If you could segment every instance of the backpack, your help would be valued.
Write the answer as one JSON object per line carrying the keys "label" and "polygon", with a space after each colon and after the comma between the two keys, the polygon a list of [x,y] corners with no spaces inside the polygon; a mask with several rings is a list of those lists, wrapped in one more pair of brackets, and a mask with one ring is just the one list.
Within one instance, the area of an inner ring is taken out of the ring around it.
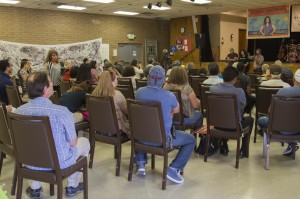
{"label": "backpack", "polygon": [[[208,156],[210,156],[214,154],[218,149],[220,145],[219,143],[219,139],[215,138],[216,137],[211,137],[210,139],[208,151]],[[198,148],[194,151],[197,153],[201,155],[204,155],[205,154],[205,150],[206,144],[207,135],[200,135],[200,139],[201,138]]]}

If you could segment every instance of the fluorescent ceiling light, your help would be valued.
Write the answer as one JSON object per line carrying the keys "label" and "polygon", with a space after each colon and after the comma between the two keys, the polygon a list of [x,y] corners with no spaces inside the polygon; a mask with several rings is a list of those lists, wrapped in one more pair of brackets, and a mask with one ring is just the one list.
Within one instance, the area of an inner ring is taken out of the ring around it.
{"label": "fluorescent ceiling light", "polygon": [[190,1],[192,0],[183,0],[181,1],[192,3],[201,4],[205,4],[213,2],[209,0],[196,0],[193,2]]}
{"label": "fluorescent ceiling light", "polygon": [[117,14],[128,15],[137,15],[140,13],[133,12],[121,11],[117,11],[113,13]]}
{"label": "fluorescent ceiling light", "polygon": [[86,1],[91,2],[104,3],[111,3],[116,1],[114,0],[83,0]]}
{"label": "fluorescent ceiling light", "polygon": [[74,6],[66,5],[63,5],[56,7],[62,9],[75,10],[83,10],[87,8],[85,7]]}
{"label": "fluorescent ceiling light", "polygon": [[[153,4],[151,9],[158,10],[167,10],[171,8],[169,7],[165,7],[163,6],[159,7],[154,5]],[[148,6],[144,6],[143,8],[145,8],[149,9]]]}
{"label": "fluorescent ceiling light", "polygon": [[0,3],[11,4],[15,4],[19,3],[19,1],[13,0],[0,0]]}

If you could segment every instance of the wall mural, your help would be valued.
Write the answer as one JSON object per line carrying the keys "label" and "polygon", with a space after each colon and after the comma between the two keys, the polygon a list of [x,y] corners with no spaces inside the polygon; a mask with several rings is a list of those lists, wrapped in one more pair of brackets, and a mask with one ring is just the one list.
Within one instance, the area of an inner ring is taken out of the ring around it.
{"label": "wall mural", "polygon": [[28,44],[16,43],[12,42],[0,41],[0,59],[10,59],[13,66],[13,74],[16,74],[20,67],[20,63],[22,59],[29,59],[31,63],[31,67],[33,71],[39,70],[43,67],[46,56],[49,49],[53,49],[57,51],[59,56],[63,60],[70,60],[73,66],[79,66],[82,62],[85,57],[98,62],[101,62],[102,58],[100,49],[102,44],[102,38],[97,38],[99,39],[92,40],[76,43],[67,44],[51,45],[42,45]]}

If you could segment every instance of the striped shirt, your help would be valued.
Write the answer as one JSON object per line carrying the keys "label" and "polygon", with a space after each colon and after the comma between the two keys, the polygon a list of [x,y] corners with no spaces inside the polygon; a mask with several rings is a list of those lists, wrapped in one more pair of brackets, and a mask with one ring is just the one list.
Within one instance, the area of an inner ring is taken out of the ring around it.
{"label": "striped shirt", "polygon": [[[65,107],[53,104],[48,98],[42,97],[38,97],[34,99],[31,99],[28,103],[23,105],[16,109],[15,113],[23,115],[38,116],[48,116],[52,130],[55,145],[58,157],[60,168],[63,169],[68,167],[76,163],[76,157],[77,151],[76,147],[71,147],[69,143],[75,140],[77,136],[75,129],[74,120],[71,112]],[[27,167],[36,170],[48,170],[52,168],[40,168],[29,166]]]}

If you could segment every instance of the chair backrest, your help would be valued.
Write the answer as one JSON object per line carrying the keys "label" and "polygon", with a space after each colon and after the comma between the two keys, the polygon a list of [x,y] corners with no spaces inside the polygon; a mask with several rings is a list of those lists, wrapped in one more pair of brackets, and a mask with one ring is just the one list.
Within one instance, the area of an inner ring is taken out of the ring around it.
{"label": "chair backrest", "polygon": [[124,95],[125,99],[135,99],[133,88],[132,86],[128,85],[117,85],[117,89]]}
{"label": "chair backrest", "polygon": [[60,105],[60,99],[58,94],[57,91],[54,91],[53,95],[49,97],[49,100],[51,100],[53,104]]}
{"label": "chair backrest", "polygon": [[7,120],[7,118],[6,113],[7,115],[6,107],[4,103],[1,103],[0,112],[0,146],[1,144],[8,145],[12,145],[11,139],[10,135]]}
{"label": "chair backrest", "polygon": [[146,87],[147,85],[147,80],[137,79],[135,79],[136,83],[136,89],[138,89],[142,87]]}
{"label": "chair backrest", "polygon": [[6,84],[5,89],[8,101],[9,104],[16,108],[17,108],[22,105],[21,98],[17,89],[15,86],[11,86],[7,85]]}
{"label": "chair backrest", "polygon": [[207,103],[208,103],[207,100],[207,92],[210,90],[211,84],[205,84],[201,83],[199,84],[200,92],[199,90],[200,94],[200,99],[201,107],[201,111],[204,117],[205,116],[206,118],[206,114],[208,106]]}
{"label": "chair backrest", "polygon": [[278,132],[296,132],[300,133],[300,127],[299,123],[300,113],[300,95],[298,96],[291,97],[283,96],[274,96],[273,94],[270,112],[269,127],[269,132],[277,131]]}
{"label": "chair backrest", "polygon": [[130,129],[131,135],[131,139],[142,142],[147,142],[160,144],[164,147],[166,147],[166,139],[164,123],[162,112],[161,103],[159,102],[144,102],[128,99],[127,104],[129,119]]}
{"label": "chair backrest", "polygon": [[258,76],[259,75],[252,73],[248,73],[247,75],[250,79],[250,87],[253,89],[255,89],[255,85],[259,83],[258,78],[257,80]]}
{"label": "chair backrest", "polygon": [[188,75],[197,76],[199,72],[199,69],[189,69],[188,71]]}
{"label": "chair backrest", "polygon": [[173,122],[180,123],[178,124],[183,125],[184,123],[183,105],[183,103],[181,95],[181,91],[179,90],[170,90],[170,92],[171,92],[175,95],[180,107],[180,111],[179,113],[175,113],[173,116]]}
{"label": "chair backrest", "polygon": [[29,116],[21,115],[13,113],[7,113],[9,126],[11,132],[13,144],[15,151],[17,162],[24,165],[28,165],[36,167],[48,168],[52,168],[57,171],[60,169],[56,150],[53,137],[52,131],[49,120],[48,116]]}
{"label": "chair backrest", "polygon": [[281,87],[269,87],[256,85],[256,114],[268,114],[270,105],[271,103],[272,94],[276,94]]}
{"label": "chair backrest", "polygon": [[128,85],[132,86],[132,79],[130,78],[118,78],[118,85]]}
{"label": "chair backrest", "polygon": [[202,83],[209,77],[205,76],[191,76],[191,86],[193,89],[195,93],[198,98],[200,97],[199,87],[199,83]]}
{"label": "chair backrest", "polygon": [[66,92],[71,88],[71,84],[70,81],[66,81],[62,79],[61,78],[60,87],[61,95]]}
{"label": "chair backrest", "polygon": [[87,107],[88,112],[90,117],[90,123],[93,133],[98,132],[103,133],[118,134],[119,130],[119,129],[116,112],[113,97],[109,97],[107,96],[103,97],[87,95],[86,97]]}
{"label": "chair backrest", "polygon": [[207,93],[207,100],[208,104],[207,115],[207,125],[211,125],[215,127],[226,129],[238,129],[239,127],[239,121],[238,112],[237,99],[236,95],[232,94],[225,94]]}

